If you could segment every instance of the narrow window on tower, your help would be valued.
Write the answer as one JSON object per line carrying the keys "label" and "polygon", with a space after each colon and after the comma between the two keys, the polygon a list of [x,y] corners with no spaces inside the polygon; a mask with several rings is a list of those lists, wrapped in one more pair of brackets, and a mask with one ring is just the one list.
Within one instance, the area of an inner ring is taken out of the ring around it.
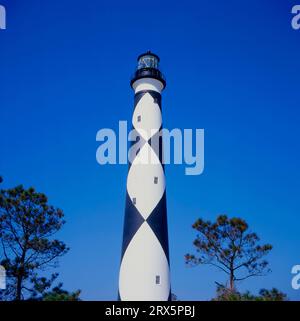
{"label": "narrow window on tower", "polygon": [[141,122],[141,117],[140,114],[137,118],[137,122]]}
{"label": "narrow window on tower", "polygon": [[154,177],[154,184],[158,184],[158,177]]}
{"label": "narrow window on tower", "polygon": [[132,201],[135,206],[136,204],[136,198],[133,198]]}
{"label": "narrow window on tower", "polygon": [[156,285],[159,285],[160,283],[160,277],[158,274],[156,277]]}

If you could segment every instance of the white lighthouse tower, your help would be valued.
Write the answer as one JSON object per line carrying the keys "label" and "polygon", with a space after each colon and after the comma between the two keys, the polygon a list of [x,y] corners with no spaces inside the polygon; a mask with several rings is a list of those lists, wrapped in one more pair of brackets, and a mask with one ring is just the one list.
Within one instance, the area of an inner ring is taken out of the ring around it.
{"label": "white lighthouse tower", "polygon": [[161,137],[162,125],[161,93],[167,84],[159,68],[159,57],[150,52],[138,56],[138,67],[131,81],[131,85],[135,93],[133,118],[132,120],[133,128],[136,132],[137,140],[133,145],[138,142],[139,146],[132,158],[130,163],[127,182],[127,190],[122,253],[119,280],[119,299],[123,301],[166,301],[171,299],[168,235],[167,222],[166,190],[165,175],[162,152],[162,141]]}

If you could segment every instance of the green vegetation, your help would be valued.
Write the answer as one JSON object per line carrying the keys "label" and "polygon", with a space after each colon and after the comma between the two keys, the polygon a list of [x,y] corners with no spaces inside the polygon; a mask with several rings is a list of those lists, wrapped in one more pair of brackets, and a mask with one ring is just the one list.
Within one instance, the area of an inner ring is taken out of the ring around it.
{"label": "green vegetation", "polygon": [[[48,267],[54,267],[58,264],[58,259],[67,253],[69,249],[63,242],[53,237],[62,227],[65,224],[63,211],[49,204],[46,195],[42,193],[36,192],[34,188],[26,189],[21,185],[11,189],[1,189],[0,194],[0,245],[1,251],[0,264],[5,267],[7,275],[7,289],[0,294],[2,300],[21,300],[36,297],[51,286],[58,274],[53,274],[49,280],[39,277],[38,273]],[[60,287],[56,287],[54,293],[66,296],[66,293]]]}
{"label": "green vegetation", "polygon": [[256,295],[258,296],[252,294],[248,291],[244,293],[241,293],[237,291],[232,291],[221,285],[219,285],[217,289],[217,296],[211,301],[286,301],[287,299],[287,295],[275,288],[274,288],[270,290],[264,289],[260,290],[259,295]]}
{"label": "green vegetation", "polygon": [[[7,275],[7,289],[0,292],[0,300],[26,300],[49,301],[80,301],[81,290],[70,292],[64,289],[62,283],[53,286],[59,274],[54,273],[49,277],[40,276],[41,272],[48,268],[56,267],[60,258],[67,253],[69,249],[65,243],[55,238],[55,234],[60,230],[65,223],[63,211],[49,204],[45,194],[36,192],[34,188],[26,189],[21,185],[11,189],[1,189],[0,194],[0,264],[5,267]],[[263,258],[273,249],[271,244],[260,244],[260,240],[256,233],[250,232],[247,222],[240,218],[229,218],[225,215],[220,215],[213,223],[199,218],[192,227],[198,233],[193,243],[197,254],[185,254],[185,263],[190,266],[211,265],[224,272],[228,278],[228,282],[224,285],[217,283],[217,290],[216,297],[212,301],[286,301],[288,296],[275,288],[270,290],[262,289],[257,296],[248,292],[242,293],[238,291],[236,285],[238,281],[245,280],[251,277],[262,276],[270,272],[269,263]],[[179,300],[176,295],[172,293],[172,301]],[[4,182],[0,175],[0,183]]]}
{"label": "green vegetation", "polygon": [[225,273],[229,279],[229,288],[232,293],[235,289],[235,283],[255,276],[261,276],[269,272],[268,262],[262,258],[271,251],[272,247],[270,244],[260,245],[258,236],[254,233],[248,232],[248,224],[243,219],[237,218],[229,218],[225,215],[220,215],[214,223],[200,219],[195,222],[192,227],[198,232],[197,236],[193,243],[196,248],[197,255],[189,254],[185,255],[186,264],[193,266],[204,264],[212,265]]}

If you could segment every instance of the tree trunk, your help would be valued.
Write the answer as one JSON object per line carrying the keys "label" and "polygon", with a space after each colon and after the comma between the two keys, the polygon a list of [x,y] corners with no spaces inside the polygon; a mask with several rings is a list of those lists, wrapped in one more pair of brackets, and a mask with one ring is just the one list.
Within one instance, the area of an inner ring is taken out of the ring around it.
{"label": "tree trunk", "polygon": [[232,270],[230,273],[230,291],[233,292],[234,290],[234,274]]}
{"label": "tree trunk", "polygon": [[23,278],[20,274],[17,278],[16,293],[15,300],[19,301],[21,300],[22,288],[22,280]]}
{"label": "tree trunk", "polygon": [[230,291],[233,292],[234,292],[235,289],[234,280],[235,279],[234,274],[235,270],[234,272],[234,259],[233,257],[230,263]]}
{"label": "tree trunk", "polygon": [[21,257],[20,264],[19,268],[18,269],[17,281],[16,288],[16,295],[15,300],[20,301],[22,297],[22,285],[24,274],[24,267],[26,255],[26,248],[24,245],[24,249]]}

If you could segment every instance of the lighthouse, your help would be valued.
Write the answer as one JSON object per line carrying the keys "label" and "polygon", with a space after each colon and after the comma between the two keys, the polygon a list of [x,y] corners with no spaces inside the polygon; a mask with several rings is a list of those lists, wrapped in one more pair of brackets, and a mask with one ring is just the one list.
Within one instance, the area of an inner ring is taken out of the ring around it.
{"label": "lighthouse", "polygon": [[162,117],[161,94],[166,85],[165,79],[159,68],[159,57],[151,52],[139,55],[137,68],[131,81],[131,86],[134,92],[134,108],[132,120],[133,131],[135,132],[136,140],[133,145],[138,143],[139,149],[132,148],[134,154],[130,158],[128,174],[122,252],[119,279],[119,299],[123,301],[168,301],[171,297],[168,235],[167,218],[166,190],[165,171],[163,162],[162,141]]}

